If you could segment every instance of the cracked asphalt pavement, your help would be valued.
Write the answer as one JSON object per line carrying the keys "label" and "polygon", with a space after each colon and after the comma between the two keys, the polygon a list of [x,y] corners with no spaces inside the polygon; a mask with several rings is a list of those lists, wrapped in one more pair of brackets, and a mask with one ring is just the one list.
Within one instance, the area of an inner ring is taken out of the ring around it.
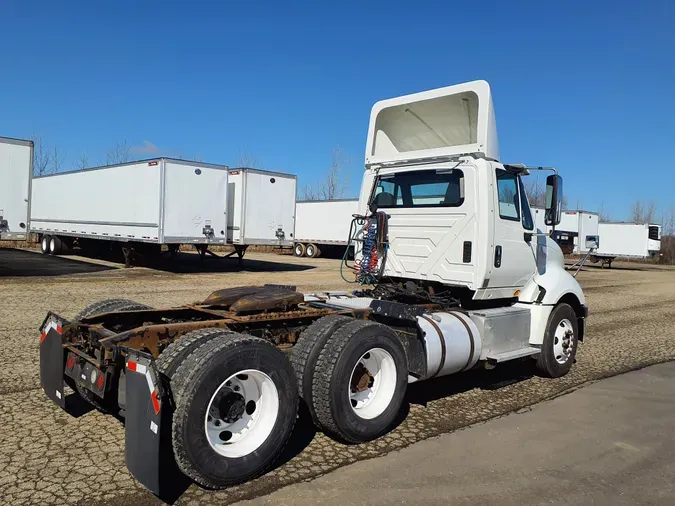
{"label": "cracked asphalt pavement", "polygon": [[[92,301],[117,297],[130,298],[156,307],[183,304],[204,299],[211,291],[230,286],[267,283],[294,284],[301,291],[349,288],[339,277],[337,259],[305,259],[267,254],[250,254],[241,269],[235,262],[210,259],[202,266],[191,254],[177,267],[118,269],[119,265],[104,261],[82,262],[78,257],[50,258],[31,252],[0,250],[0,498],[1,504],[160,504],[159,500],[146,491],[128,474],[124,462],[124,429],[117,420],[93,411],[74,419],[47,400],[39,385],[38,328],[48,310],[70,317]],[[286,485],[309,480],[346,465],[403,448],[421,440],[447,433],[557,396],[584,383],[675,358],[675,269],[617,262],[612,269],[586,268],[578,277],[584,289],[590,310],[586,342],[580,346],[577,363],[566,377],[554,380],[538,378],[528,362],[511,363],[491,371],[475,371],[410,386],[407,397],[409,408],[393,431],[372,443],[350,446],[335,442],[313,429],[306,416],[301,416],[285,454],[275,469],[258,479],[224,491],[206,491],[194,485],[176,492],[175,504],[227,504],[267,494]]]}

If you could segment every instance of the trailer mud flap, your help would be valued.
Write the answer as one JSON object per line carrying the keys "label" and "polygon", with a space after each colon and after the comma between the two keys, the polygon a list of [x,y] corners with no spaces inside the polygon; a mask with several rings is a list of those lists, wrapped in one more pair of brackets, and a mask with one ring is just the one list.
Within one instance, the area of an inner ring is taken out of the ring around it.
{"label": "trailer mud flap", "polygon": [[65,356],[62,340],[61,331],[61,326],[51,319],[42,329],[42,333],[40,337],[40,377],[42,387],[47,397],[67,412],[64,388],[64,378]]}
{"label": "trailer mud flap", "polygon": [[160,378],[151,355],[141,352],[129,349],[126,364],[126,399],[125,422],[125,458],[127,467],[133,476],[142,484],[156,495],[160,495],[160,476],[162,469],[162,456],[166,446],[171,447],[170,439],[163,444],[165,437],[162,430],[162,397]]}

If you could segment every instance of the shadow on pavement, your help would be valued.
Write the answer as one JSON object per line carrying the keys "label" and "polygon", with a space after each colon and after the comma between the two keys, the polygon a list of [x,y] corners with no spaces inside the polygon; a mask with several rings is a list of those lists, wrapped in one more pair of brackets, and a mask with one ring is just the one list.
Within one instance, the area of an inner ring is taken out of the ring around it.
{"label": "shadow on pavement", "polygon": [[113,267],[99,265],[72,259],[55,256],[44,255],[39,252],[35,252],[16,249],[0,249],[0,277],[15,276],[56,276],[96,272],[104,271],[113,269]]}
{"label": "shadow on pavement", "polygon": [[459,374],[450,375],[435,379],[409,385],[407,393],[407,400],[411,403],[425,406],[429,402],[461,393],[477,388],[485,390],[494,390],[529,379],[536,375],[536,369],[534,360],[527,358],[502,364],[492,370],[478,369]]}
{"label": "shadow on pavement", "polygon": [[[221,254],[217,257],[207,256],[201,260],[198,254],[186,253],[181,253],[172,258],[167,252],[157,255],[136,255],[133,260],[133,266],[143,267],[175,274],[216,273],[238,272],[242,271],[253,272],[282,272],[303,271],[316,268],[314,266],[282,262],[283,256],[279,255],[272,261],[243,258],[241,265],[236,257],[226,258]],[[123,268],[124,259],[120,251],[95,251],[75,249],[72,253],[85,257],[117,263]]]}

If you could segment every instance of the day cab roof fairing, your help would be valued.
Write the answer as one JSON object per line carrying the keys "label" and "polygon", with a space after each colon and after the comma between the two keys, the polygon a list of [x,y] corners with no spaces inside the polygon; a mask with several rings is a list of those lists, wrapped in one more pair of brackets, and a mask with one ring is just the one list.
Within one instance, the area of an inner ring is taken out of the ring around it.
{"label": "day cab roof fairing", "polygon": [[365,158],[365,167],[383,164],[396,164],[419,160],[451,157],[469,154],[478,154],[490,159],[499,160],[497,129],[489,83],[480,80],[417,93],[380,101],[374,105],[371,112]]}

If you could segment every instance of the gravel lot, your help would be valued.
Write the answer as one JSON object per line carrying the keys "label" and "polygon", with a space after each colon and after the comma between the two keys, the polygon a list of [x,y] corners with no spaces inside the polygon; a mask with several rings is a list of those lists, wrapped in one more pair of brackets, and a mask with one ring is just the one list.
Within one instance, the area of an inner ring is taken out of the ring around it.
{"label": "gravel lot", "polygon": [[[74,419],[47,400],[40,389],[38,365],[38,328],[48,309],[69,317],[92,301],[116,297],[129,298],[155,306],[178,305],[203,299],[213,290],[230,286],[268,283],[295,284],[301,291],[348,288],[339,277],[337,260],[321,259],[312,260],[268,254],[250,254],[241,269],[236,262],[210,259],[202,266],[193,255],[186,255],[178,267],[119,269],[119,265],[103,261],[81,262],[78,257],[50,258],[19,250],[0,250],[0,428],[0,501],[4,504],[155,504],[160,502],[135,482],[124,467],[123,428],[116,420],[93,411]],[[590,267],[579,275],[590,309],[586,344],[579,347],[578,362],[568,376],[554,381],[535,377],[531,368],[521,363],[504,366],[493,371],[472,372],[414,385],[408,391],[410,407],[407,418],[389,435],[366,445],[346,446],[315,433],[304,417],[300,420],[282,465],[259,479],[225,491],[208,492],[193,485],[178,498],[177,504],[226,504],[268,493],[282,486],[315,477],[352,462],[377,456],[435,436],[551,398],[583,383],[675,358],[675,270],[634,264],[616,263],[612,270]]]}

